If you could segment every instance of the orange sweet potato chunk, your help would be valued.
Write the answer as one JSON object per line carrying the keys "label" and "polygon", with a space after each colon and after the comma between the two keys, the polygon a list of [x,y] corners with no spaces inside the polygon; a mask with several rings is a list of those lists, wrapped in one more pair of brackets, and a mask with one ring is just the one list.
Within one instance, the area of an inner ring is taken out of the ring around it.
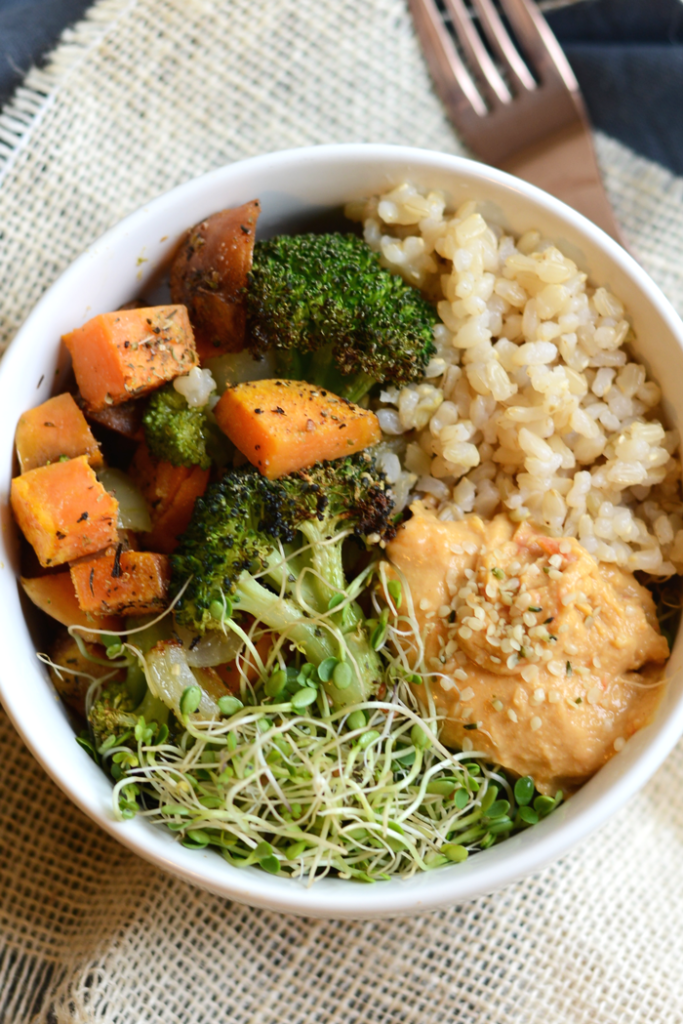
{"label": "orange sweet potato chunk", "polygon": [[74,371],[80,391],[87,405],[95,411],[141,396],[199,364],[192,330],[186,308],[180,304],[120,311],[98,315],[79,328],[62,337],[72,357]]}
{"label": "orange sweet potato chunk", "polygon": [[234,385],[226,390],[213,411],[220,428],[253,465],[270,480],[307,467],[319,461],[335,459],[358,451],[377,443],[382,435],[376,415],[309,383],[287,380],[261,380]]}
{"label": "orange sweet potato chunk", "polygon": [[198,353],[202,361],[226,352],[237,352],[244,348],[246,329],[246,298],[247,276],[251,268],[257,219],[260,212],[259,200],[254,200],[239,207],[217,212],[189,230],[182,242],[172,264],[170,275],[171,301],[187,305],[195,334]]}
{"label": "orange sweet potato chunk", "polygon": [[104,488],[89,465],[87,456],[83,455],[65,462],[58,462],[31,470],[11,480],[11,505],[18,525],[35,551],[41,565],[45,568],[65,563],[95,552],[118,541],[117,527],[118,503]]}
{"label": "orange sweet potato chunk", "polygon": [[82,412],[71,395],[64,393],[50,399],[41,405],[22,414],[17,425],[15,441],[20,467],[22,473],[66,457],[71,458],[86,455],[91,466],[97,468],[103,464],[103,458],[98,445]]}
{"label": "orange sweet potato chunk", "polygon": [[166,607],[170,580],[170,561],[165,555],[147,552],[130,551],[122,552],[119,547],[94,558],[81,561],[71,567],[71,576],[80,608],[85,613],[97,615],[119,614],[124,616],[159,611]]}
{"label": "orange sweet potato chunk", "polygon": [[[97,630],[108,630],[114,632],[122,630],[122,620],[117,616],[88,616],[80,607],[69,570],[35,578],[21,578],[22,587],[29,598],[38,608],[65,626],[77,625]],[[97,636],[84,631],[79,631],[81,636],[88,640],[98,640]]]}
{"label": "orange sweet potato chunk", "polygon": [[171,554],[177,546],[178,538],[188,526],[196,499],[204,493],[208,484],[210,472],[199,467],[178,467],[166,462],[158,462],[152,458],[146,445],[142,443],[137,451],[129,471],[131,477],[140,489],[147,503],[152,521],[152,531],[142,536],[144,546],[153,551]]}

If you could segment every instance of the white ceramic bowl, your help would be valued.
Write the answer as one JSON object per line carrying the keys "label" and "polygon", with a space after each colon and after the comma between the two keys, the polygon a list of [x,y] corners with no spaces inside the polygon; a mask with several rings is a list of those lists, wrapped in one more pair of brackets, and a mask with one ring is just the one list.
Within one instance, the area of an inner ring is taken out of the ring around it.
{"label": "white ceramic bowl", "polygon": [[420,913],[496,890],[557,858],[607,819],[654,773],[683,732],[683,634],[679,635],[670,663],[670,681],[654,723],[637,734],[580,792],[539,825],[465,862],[414,877],[366,886],[331,878],[310,887],[254,869],[234,869],[215,852],[190,851],[177,843],[170,832],[137,819],[119,824],[111,813],[111,783],[75,742],[72,729],[35,652],[17,585],[18,536],[8,506],[15,426],[21,413],[57,391],[67,365],[59,336],[100,312],[114,309],[140,292],[185,229],[215,211],[259,197],[263,208],[258,232],[273,234],[316,222],[349,199],[378,193],[405,180],[443,190],[455,205],[470,197],[486,201],[486,214],[517,234],[536,227],[588,271],[593,282],[607,286],[627,304],[639,342],[639,354],[663,389],[669,423],[680,427],[683,417],[683,325],[666,299],[637,263],[601,231],[571,209],[528,184],[472,161],[415,149],[369,145],[345,145],[300,149],[262,156],[220,169],[164,194],[122,222],[87,250],[45,294],[11,345],[0,366],[0,464],[2,527],[0,542],[0,650],[0,693],[3,703],[32,752],[56,782],[86,814],[127,847],[161,867],[215,893],[255,906],[321,918],[372,918]]}

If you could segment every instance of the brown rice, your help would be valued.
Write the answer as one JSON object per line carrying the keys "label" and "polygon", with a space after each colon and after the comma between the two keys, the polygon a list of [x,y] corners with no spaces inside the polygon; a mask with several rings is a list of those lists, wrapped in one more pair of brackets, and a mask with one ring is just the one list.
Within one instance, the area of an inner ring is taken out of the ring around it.
{"label": "brown rice", "polygon": [[423,193],[406,183],[381,196],[347,205],[347,216],[363,223],[365,239],[387,265],[436,301],[440,322],[434,330],[436,350],[422,382],[401,389],[385,388],[376,409],[385,436],[384,467],[402,505],[416,496],[435,507],[441,520],[458,520],[472,511],[487,519],[505,509],[516,522],[531,517],[555,535],[575,536],[596,559],[661,576],[683,571],[683,524],[677,430],[666,430],[660,419],[661,391],[630,352],[638,346],[622,302],[603,287],[593,285],[571,260],[533,229],[515,239],[479,214],[476,201],[468,201],[451,213],[441,192]]}

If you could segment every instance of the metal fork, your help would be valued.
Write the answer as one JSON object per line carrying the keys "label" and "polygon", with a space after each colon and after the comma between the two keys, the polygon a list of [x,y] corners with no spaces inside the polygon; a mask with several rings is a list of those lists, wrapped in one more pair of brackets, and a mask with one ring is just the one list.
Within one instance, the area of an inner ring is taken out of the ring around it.
{"label": "metal fork", "polygon": [[[504,13],[525,54],[522,58],[492,0],[470,0],[471,9],[461,0],[442,0],[443,14],[435,0],[408,0],[414,23],[437,90],[455,127],[473,152],[483,160],[539,186],[574,207],[623,244],[620,231],[600,178],[587,115],[576,78],[549,26],[531,0],[499,0]],[[443,18],[448,16],[460,48],[459,52]]]}

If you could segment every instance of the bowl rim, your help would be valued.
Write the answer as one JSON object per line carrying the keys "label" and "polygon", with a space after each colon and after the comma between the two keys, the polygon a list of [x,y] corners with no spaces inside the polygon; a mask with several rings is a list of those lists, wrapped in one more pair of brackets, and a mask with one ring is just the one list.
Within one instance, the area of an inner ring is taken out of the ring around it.
{"label": "bowl rim", "polygon": [[[316,883],[312,888],[253,869],[234,868],[212,853],[217,868],[206,854],[181,848],[164,830],[140,821],[118,822],[96,796],[83,794],[78,778],[66,778],[57,753],[37,740],[12,680],[20,665],[9,664],[0,669],[0,698],[22,738],[47,773],[81,810],[131,851],[191,883],[239,902],[303,916],[353,919],[387,917],[424,912],[489,893],[542,868],[599,827],[629,799],[660,766],[683,732],[683,698],[658,728],[656,742],[646,742],[634,763],[567,822],[562,807],[534,828],[535,843],[523,844],[512,838],[464,863],[405,880],[397,879],[364,888],[337,879]],[[655,307],[683,351],[683,324],[668,300],[631,255],[586,218],[538,188],[502,172],[466,158],[411,147],[366,143],[348,143],[303,147],[264,154],[217,168],[163,193],[117,223],[79,255],[41,297],[7,349],[0,365],[0,399],[26,361],[25,349],[35,320],[65,286],[79,277],[98,250],[105,250],[120,241],[135,225],[181,203],[202,186],[243,174],[307,164],[322,168],[330,161],[370,160],[395,170],[403,162],[502,186],[512,197],[516,192],[584,236],[627,276],[635,279],[646,299]],[[111,783],[97,766],[90,762],[110,789]],[[494,852],[503,850],[507,856],[490,857]]]}

